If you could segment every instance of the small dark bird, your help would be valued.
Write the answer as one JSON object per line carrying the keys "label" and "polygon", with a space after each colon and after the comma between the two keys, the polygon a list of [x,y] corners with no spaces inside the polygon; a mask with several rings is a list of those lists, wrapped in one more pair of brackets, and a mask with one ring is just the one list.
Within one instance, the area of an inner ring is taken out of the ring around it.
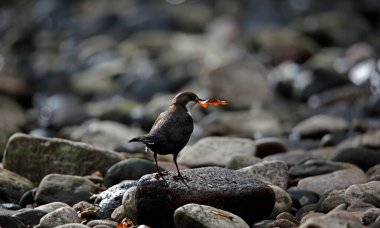
{"label": "small dark bird", "polygon": [[173,159],[178,173],[177,178],[183,178],[179,170],[178,165],[176,160],[179,153],[186,145],[193,131],[193,120],[190,114],[190,109],[196,104],[201,104],[205,102],[192,92],[183,92],[176,95],[172,101],[168,109],[160,114],[153,125],[150,131],[147,135],[134,138],[128,142],[141,142],[145,144],[147,149],[153,151],[157,170],[160,176],[164,175],[159,169],[157,162],[157,154],[165,155],[168,154],[173,154]]}

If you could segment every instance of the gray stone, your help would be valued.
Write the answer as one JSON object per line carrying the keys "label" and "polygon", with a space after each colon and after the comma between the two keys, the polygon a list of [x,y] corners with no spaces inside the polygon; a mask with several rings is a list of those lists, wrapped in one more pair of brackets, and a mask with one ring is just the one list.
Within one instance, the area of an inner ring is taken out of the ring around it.
{"label": "gray stone", "polygon": [[67,135],[69,139],[86,143],[103,148],[107,149],[112,150],[123,147],[128,143],[128,139],[132,139],[133,138],[145,134],[141,129],[137,128],[128,127],[120,123],[115,122],[111,121],[103,121],[92,119],[85,122],[80,126],[76,127],[70,127],[64,128],[61,132],[62,135]]}
{"label": "gray stone", "polygon": [[297,223],[295,223],[285,219],[277,219],[272,222],[270,227],[274,227],[287,228],[293,228],[298,227]]}
{"label": "gray stone", "polygon": [[186,228],[195,227],[199,228],[214,227],[230,227],[249,228],[249,225],[242,219],[238,216],[226,211],[216,208],[208,206],[191,203],[192,204],[187,204],[175,210],[174,215],[174,222],[177,228]]}
{"label": "gray stone", "polygon": [[366,173],[370,180],[374,180],[375,178],[379,178],[378,180],[380,180],[380,165],[379,163],[378,165],[376,165],[367,170],[367,172]]}
{"label": "gray stone", "polygon": [[124,207],[125,206],[121,205],[119,206],[115,209],[114,210],[111,215],[111,217],[110,217],[112,221],[115,221],[121,223],[123,219],[127,217],[125,212]]}
{"label": "gray stone", "polygon": [[321,136],[327,133],[341,132],[344,131],[348,130],[349,124],[347,121],[342,118],[332,116],[324,115],[317,115],[309,118],[299,123],[293,128],[293,132],[294,132],[304,138],[305,137],[310,137]]}
{"label": "gray stone", "polygon": [[117,222],[108,220],[93,220],[89,222],[86,225],[90,227],[94,227],[98,225],[105,225],[109,227],[116,228],[117,224]]}
{"label": "gray stone", "polygon": [[102,192],[96,197],[94,204],[98,206],[99,209],[97,210],[96,215],[97,213],[97,218],[104,219],[109,218],[113,210],[119,206],[122,205],[122,199],[125,192],[130,188],[136,185],[137,181],[125,181],[121,183],[113,186]]}
{"label": "gray stone", "polygon": [[207,137],[200,140],[192,146],[185,147],[179,155],[178,160],[179,163],[182,163],[190,167],[197,167],[211,165],[226,166],[233,156],[240,155],[254,155],[256,148],[253,140],[248,139],[229,137]]}
{"label": "gray stone", "polygon": [[137,187],[131,187],[125,192],[123,196],[122,203],[124,210],[125,215],[135,224],[137,224],[138,217],[137,216],[137,204],[136,199]]}
{"label": "gray stone", "polygon": [[367,182],[368,178],[361,169],[357,168],[352,168],[348,169],[345,169],[322,175],[315,176],[304,178],[299,181],[297,186],[301,189],[312,191],[320,195],[321,195],[325,192],[336,189],[346,188],[354,184],[359,184]]}
{"label": "gray stone", "polygon": [[0,168],[0,190],[2,197],[2,199],[7,201],[8,202],[18,203],[22,195],[26,192],[30,190],[34,187],[32,183],[27,179],[17,174],[6,169]]}
{"label": "gray stone", "polygon": [[87,228],[90,226],[83,225],[85,224],[75,223],[68,223],[66,224],[57,226],[56,228]]}
{"label": "gray stone", "polygon": [[375,149],[379,149],[380,147],[380,130],[377,130],[373,131],[369,131],[361,135],[356,136],[348,138],[342,141],[338,146],[338,148],[346,148],[361,147]]}
{"label": "gray stone", "polygon": [[41,218],[40,223],[40,227],[43,228],[53,228],[62,225],[70,223],[80,223],[81,221],[77,213],[73,208],[67,207],[64,207],[57,209],[54,211],[47,214]]}
{"label": "gray stone", "polygon": [[371,208],[367,210],[363,213],[362,220],[363,224],[367,226],[376,221],[376,219],[380,217],[380,208]]}
{"label": "gray stone", "polygon": [[319,198],[318,194],[315,193],[311,191],[302,190],[297,188],[298,187],[292,187],[287,190],[287,191],[290,196],[291,196],[293,204],[292,206],[297,209],[298,209],[305,206],[310,204],[314,204],[318,202]]}
{"label": "gray stone", "polygon": [[359,219],[357,217],[353,216],[348,212],[346,211],[336,211],[338,212],[331,213],[324,215],[316,217],[312,217],[308,219],[302,224],[301,224],[300,228],[319,227],[330,227],[343,228],[345,227],[360,228],[364,227],[361,223]]}
{"label": "gray stone", "polygon": [[78,202],[83,201],[87,201],[92,194],[96,194],[99,190],[98,186],[97,186],[87,179],[83,177],[77,176],[66,175],[56,174],[50,174],[43,178],[38,188],[37,192],[35,196],[35,201],[39,204],[44,204],[58,201],[73,205]]}
{"label": "gray stone", "polygon": [[[275,200],[274,194],[271,188],[262,182],[251,177],[245,174],[227,169],[214,167],[191,169],[185,170],[181,173],[188,178],[184,180],[175,180],[173,176],[175,171],[166,176],[157,179],[155,174],[146,175],[139,180],[135,194],[134,202],[136,206],[135,211],[137,214],[137,224],[145,224],[153,226],[171,225],[174,211],[179,207],[190,203],[194,203],[207,205],[231,212],[242,218],[249,224],[265,218],[272,212]],[[131,193],[129,197],[134,196]],[[125,203],[124,208],[127,210]],[[124,196],[126,197],[128,190]]]}
{"label": "gray stone", "polygon": [[14,134],[9,140],[4,154],[3,163],[4,167],[25,177],[36,183],[40,181],[45,175],[52,173],[59,173],[75,175],[88,175],[98,170],[102,173],[106,173],[107,169],[122,159],[121,155],[114,152],[100,149],[84,143],[76,142],[55,138],[32,137],[24,134]]}
{"label": "gray stone", "polygon": [[360,184],[351,185],[345,192],[345,199],[347,203],[354,204],[358,203],[358,202],[371,204],[377,207],[380,207],[380,181],[371,181],[371,182]]}
{"label": "gray stone", "polygon": [[49,213],[59,208],[64,207],[69,207],[69,205],[65,203],[61,202],[52,202],[50,203],[46,203],[48,204],[41,205],[35,208],[36,209],[44,211],[47,213]]}
{"label": "gray stone", "polygon": [[320,175],[330,173],[339,170],[349,168],[355,168],[355,166],[347,163],[335,162],[319,160],[308,160],[306,161],[298,164],[294,166],[289,169],[289,176],[292,178],[304,178],[304,177]]}
{"label": "gray stone", "polygon": [[131,158],[129,159],[123,160],[115,164],[109,168],[104,178],[104,186],[109,187],[119,183],[125,180],[137,180],[146,174],[149,174],[157,172],[155,164],[151,161],[143,159],[135,158]]}
{"label": "gray stone", "polygon": [[279,219],[284,219],[289,221],[295,224],[299,224],[299,222],[293,215],[288,212],[283,212],[281,213],[276,216],[276,220]]}
{"label": "gray stone", "polygon": [[272,189],[275,194],[275,199],[276,197],[275,204],[275,205],[271,214],[269,217],[272,218],[276,218],[276,216],[283,212],[289,212],[292,206],[292,200],[289,194],[283,189],[275,185],[269,185]]}
{"label": "gray stone", "polygon": [[345,162],[354,164],[356,165],[365,171],[372,167],[373,166],[380,163],[380,153],[378,150],[374,150],[365,148],[340,148],[329,158],[333,161]]}
{"label": "gray stone", "polygon": [[261,162],[262,160],[263,159],[250,155],[237,155],[231,158],[231,159],[226,166],[226,168],[234,170],[236,170],[250,166]]}
{"label": "gray stone", "polygon": [[303,150],[294,150],[296,151],[291,151],[284,153],[276,154],[268,156],[263,159],[265,161],[277,161],[277,160],[285,162],[289,167],[293,166],[305,160],[310,159],[315,159],[319,158]]}
{"label": "gray stone", "polygon": [[34,227],[35,225],[39,224],[40,220],[43,216],[47,214],[46,212],[41,210],[28,208],[25,208],[18,211],[18,212],[11,216],[20,220],[25,226],[30,227]]}
{"label": "gray stone", "polygon": [[335,190],[332,190],[323,194],[318,202],[318,207],[320,212],[326,213],[332,210],[338,206],[346,202],[344,197],[345,189],[339,189]]}
{"label": "gray stone", "polygon": [[270,183],[279,187],[283,189],[287,189],[288,179],[288,168],[285,162],[281,161],[264,161],[254,165],[240,169],[239,172],[242,172],[247,174],[255,178],[265,182]]}

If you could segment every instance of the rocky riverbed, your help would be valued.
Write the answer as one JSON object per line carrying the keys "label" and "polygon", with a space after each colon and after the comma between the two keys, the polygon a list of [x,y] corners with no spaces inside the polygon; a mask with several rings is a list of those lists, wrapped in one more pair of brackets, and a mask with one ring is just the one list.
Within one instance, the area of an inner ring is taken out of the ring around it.
{"label": "rocky riverbed", "polygon": [[[195,1],[177,0],[155,1],[117,0],[71,1],[65,0],[4,1],[0,5],[0,227],[78,228],[83,227],[109,228],[152,227],[303,227],[380,227],[380,69],[379,53],[380,5],[377,1],[296,1],[227,1]],[[190,142],[179,154],[178,163],[186,179],[175,179],[176,170],[171,156],[159,156],[159,167],[168,174],[158,179],[152,154],[144,151],[144,146],[127,140],[148,132],[158,114],[167,108],[174,96],[180,91],[192,91],[202,98],[212,97],[228,101],[228,107],[193,108],[192,113],[195,126]]]}

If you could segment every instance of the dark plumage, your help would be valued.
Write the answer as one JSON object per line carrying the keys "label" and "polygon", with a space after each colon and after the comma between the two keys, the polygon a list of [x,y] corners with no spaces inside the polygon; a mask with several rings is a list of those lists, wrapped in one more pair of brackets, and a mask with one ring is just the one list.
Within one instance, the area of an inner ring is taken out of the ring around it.
{"label": "dark plumage", "polygon": [[157,154],[165,155],[168,154],[173,154],[173,159],[177,169],[178,173],[177,177],[183,178],[179,170],[176,159],[179,153],[187,143],[193,131],[193,119],[189,113],[188,106],[203,101],[197,97],[197,95],[191,92],[184,92],[177,94],[166,111],[160,114],[153,125],[150,131],[147,135],[134,138],[128,142],[142,142],[153,152],[156,165],[159,176],[164,174],[159,170],[157,162]]}

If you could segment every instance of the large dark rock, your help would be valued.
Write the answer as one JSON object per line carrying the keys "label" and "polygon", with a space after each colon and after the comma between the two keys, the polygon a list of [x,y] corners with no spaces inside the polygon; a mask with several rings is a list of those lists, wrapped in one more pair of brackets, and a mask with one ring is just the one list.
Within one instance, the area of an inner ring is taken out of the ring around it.
{"label": "large dark rock", "polygon": [[155,174],[146,175],[139,180],[137,187],[135,198],[135,202],[137,214],[137,219],[139,224],[147,224],[156,227],[168,227],[173,226],[173,213],[177,208],[190,203],[194,203],[212,206],[236,214],[250,224],[263,219],[270,215],[274,207],[275,197],[274,193],[270,187],[264,183],[249,176],[235,171],[222,168],[211,167],[185,170],[181,173],[186,176],[189,180],[175,180],[172,173],[162,178],[157,179]]}
{"label": "large dark rock", "polygon": [[380,163],[380,151],[365,148],[361,148],[355,147],[357,148],[342,148],[338,150],[332,155],[330,159],[333,161],[345,162],[354,164],[358,166],[365,171],[372,167],[373,166]]}
{"label": "large dark rock", "polygon": [[27,178],[33,182],[38,183],[45,175],[52,173],[58,173],[76,175],[88,175],[96,171],[100,171],[102,173],[106,173],[107,169],[122,159],[121,155],[111,151],[100,149],[84,143],[75,142],[67,140],[52,138],[34,137],[17,133],[12,136],[9,140],[4,155],[3,162],[4,168],[17,173]]}

